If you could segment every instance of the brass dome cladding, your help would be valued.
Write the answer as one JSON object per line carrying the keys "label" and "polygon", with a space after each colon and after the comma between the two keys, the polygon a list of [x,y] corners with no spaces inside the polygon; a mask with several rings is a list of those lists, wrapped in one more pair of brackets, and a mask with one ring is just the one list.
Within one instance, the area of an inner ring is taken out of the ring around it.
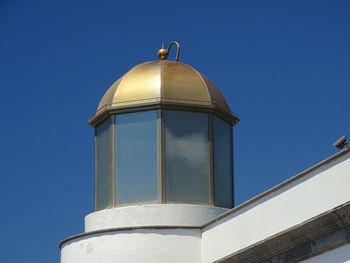
{"label": "brass dome cladding", "polygon": [[94,127],[112,113],[126,112],[159,108],[205,111],[212,111],[234,125],[239,119],[232,113],[224,97],[220,91],[211,81],[190,66],[184,63],[173,61],[160,60],[139,64],[133,68],[118,80],[110,87],[101,100],[94,116],[90,118],[89,123]]}

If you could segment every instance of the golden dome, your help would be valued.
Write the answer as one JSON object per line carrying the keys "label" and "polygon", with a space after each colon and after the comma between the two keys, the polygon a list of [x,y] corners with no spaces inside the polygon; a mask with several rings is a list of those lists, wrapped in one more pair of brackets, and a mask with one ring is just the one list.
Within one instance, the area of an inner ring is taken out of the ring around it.
{"label": "golden dome", "polygon": [[160,60],[140,64],[134,67],[112,85],[105,94],[98,105],[97,111],[94,116],[90,119],[89,123],[94,125],[107,116],[106,113],[110,112],[112,113],[120,111],[124,111],[131,108],[144,108],[151,105],[162,105],[183,107],[204,108],[220,112],[227,117],[234,123],[238,120],[232,113],[222,94],[217,87],[204,76],[190,66],[184,63],[172,61]]}

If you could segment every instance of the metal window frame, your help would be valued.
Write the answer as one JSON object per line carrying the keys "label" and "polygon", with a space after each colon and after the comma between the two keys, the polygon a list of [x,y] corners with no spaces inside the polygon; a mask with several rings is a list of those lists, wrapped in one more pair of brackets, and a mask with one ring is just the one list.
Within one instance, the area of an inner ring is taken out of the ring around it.
{"label": "metal window frame", "polygon": [[[141,109],[135,109],[128,111],[122,111],[110,112],[110,114],[105,120],[110,120],[109,129],[110,150],[109,173],[108,179],[111,185],[109,189],[110,193],[109,206],[105,208],[115,207],[119,207],[140,204],[152,204],[157,203],[180,204],[191,204],[215,206],[215,198],[214,149],[214,136],[213,127],[214,123],[213,119],[216,117],[230,125],[230,180],[231,207],[234,207],[234,179],[233,146],[233,127],[235,123],[233,123],[219,114],[214,110],[205,110],[194,107],[188,107],[168,106],[162,108],[160,104],[159,107],[148,107]],[[201,203],[195,202],[186,202],[167,201],[166,196],[166,137],[165,131],[166,127],[166,111],[177,111],[193,113],[202,113],[207,114],[208,136],[208,188],[209,194],[208,202]],[[117,131],[116,126],[118,122],[117,118],[118,115],[145,111],[157,111],[157,117],[156,125],[157,139],[156,141],[157,145],[157,200],[153,201],[141,202],[122,204],[118,204],[117,199],[116,188],[118,181],[118,177],[116,169],[116,158],[118,149],[116,137],[117,135]],[[97,188],[96,141],[96,124],[94,134],[94,211],[102,210],[97,208]],[[100,124],[104,121],[97,123]]]}

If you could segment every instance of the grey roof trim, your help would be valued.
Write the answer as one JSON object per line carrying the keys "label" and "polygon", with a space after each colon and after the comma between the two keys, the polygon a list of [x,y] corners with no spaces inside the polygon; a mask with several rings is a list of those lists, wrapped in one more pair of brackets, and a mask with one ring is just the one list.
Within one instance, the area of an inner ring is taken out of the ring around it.
{"label": "grey roof trim", "polygon": [[350,202],[346,203],[314,217],[308,220],[270,237],[245,248],[216,261],[218,263],[238,263],[242,262],[249,263],[262,262],[260,263],[282,262],[287,263],[298,262],[326,252],[337,247],[341,246],[350,242],[350,236],[348,232],[350,229]]}

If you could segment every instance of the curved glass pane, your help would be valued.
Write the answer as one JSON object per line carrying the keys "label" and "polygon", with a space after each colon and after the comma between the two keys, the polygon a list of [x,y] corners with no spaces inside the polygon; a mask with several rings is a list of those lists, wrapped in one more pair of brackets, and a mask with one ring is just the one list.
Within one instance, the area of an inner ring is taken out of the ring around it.
{"label": "curved glass pane", "polygon": [[232,154],[231,149],[232,145],[231,138],[231,125],[225,122],[218,118],[214,117],[213,120],[213,134],[214,172],[214,188],[215,206],[230,208],[234,205],[232,203],[233,197],[232,191],[233,187],[232,176]]}
{"label": "curved glass pane", "polygon": [[165,144],[166,158],[165,163],[166,177],[165,181],[166,185],[166,201],[194,203],[209,203],[209,164],[208,141],[208,114],[200,113],[173,111],[165,111]]}
{"label": "curved glass pane", "polygon": [[157,111],[147,111],[141,112],[117,115],[116,120],[116,200],[118,204],[134,203],[138,202],[157,201]]}
{"label": "curved glass pane", "polygon": [[95,210],[98,210],[106,208],[111,205],[112,196],[111,189],[111,179],[112,177],[110,169],[111,156],[110,133],[110,119],[107,119],[102,123],[95,128]]}

